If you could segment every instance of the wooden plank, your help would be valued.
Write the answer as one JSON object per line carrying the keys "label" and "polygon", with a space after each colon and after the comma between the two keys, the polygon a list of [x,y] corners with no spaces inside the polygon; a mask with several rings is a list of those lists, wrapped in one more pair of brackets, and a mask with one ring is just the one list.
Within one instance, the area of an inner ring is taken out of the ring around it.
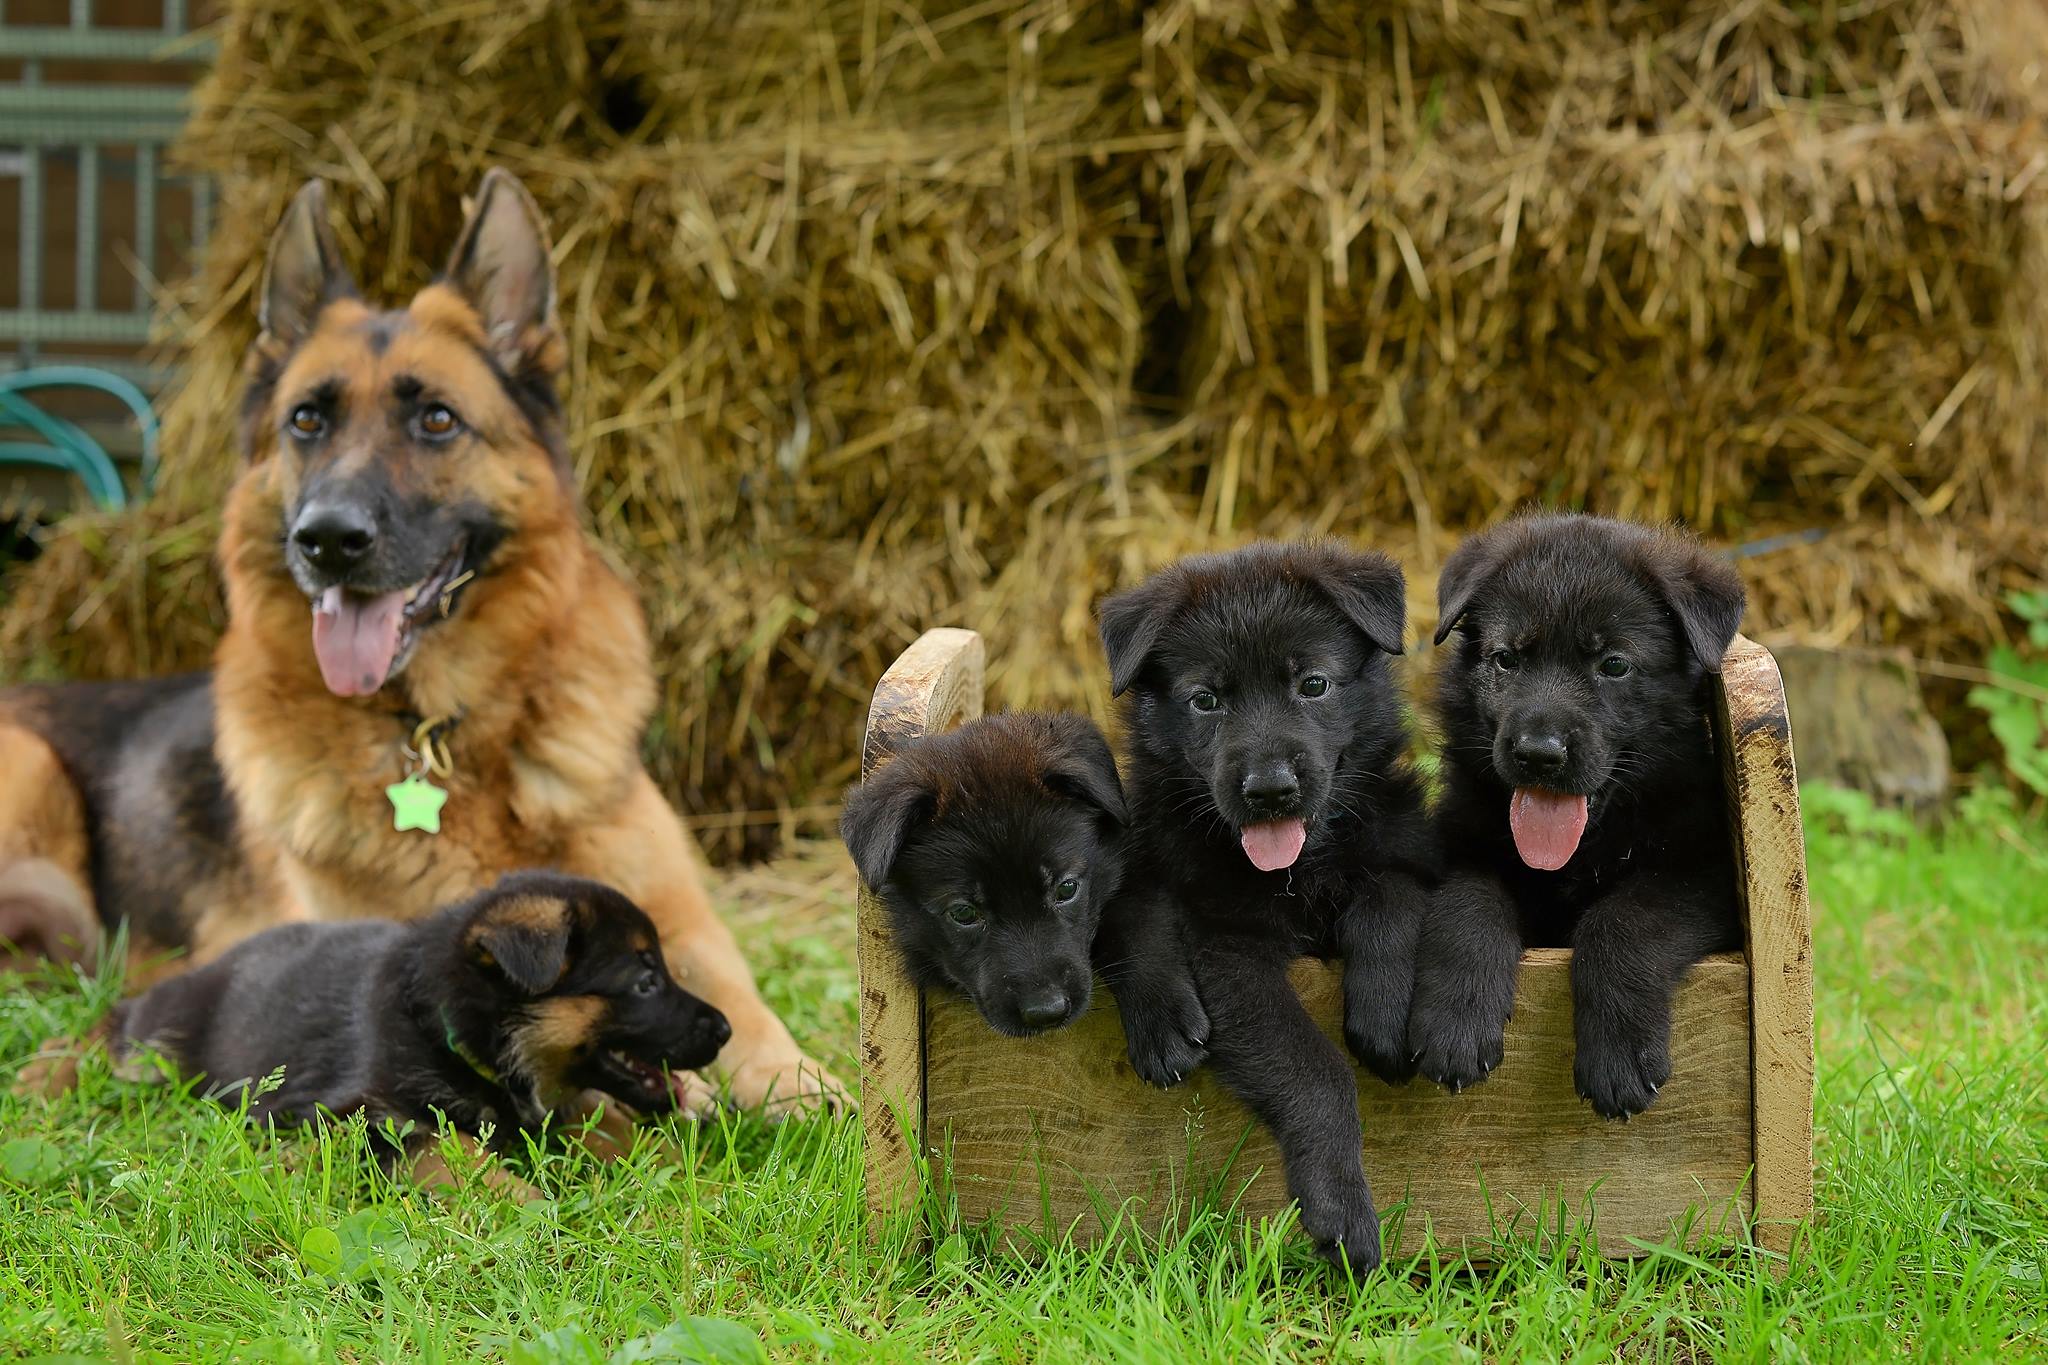
{"label": "wooden plank", "polygon": [[1740,882],[1751,984],[1756,1239],[1766,1248],[1785,1252],[1812,1211],[1812,1111],[1815,1075],[1812,948],[1802,826],[1789,718],[1777,665],[1768,650],[1739,635],[1724,658],[1715,721],[1729,792],[1731,822],[1742,869]]}
{"label": "wooden plank", "polygon": [[[924,1134],[925,1001],[903,968],[889,934],[885,908],[863,886],[857,900],[857,960],[860,983],[859,1040],[867,1199],[870,1209],[882,1213],[903,1207],[918,1191],[917,1167],[905,1133]],[[945,628],[928,631],[897,659],[878,684],[869,713],[862,754],[863,777],[885,762],[898,746],[921,735],[943,731],[982,713],[986,653],[979,634],[966,630]]]}
{"label": "wooden plank", "polygon": [[[1504,1063],[1487,1083],[1455,1096],[1420,1081],[1398,1089],[1358,1072],[1365,1166],[1384,1214],[1405,1201],[1401,1246],[1418,1247],[1427,1226],[1445,1248],[1559,1228],[1560,1207],[1573,1225],[1588,1219],[1604,1255],[1631,1256],[1634,1238],[1666,1243],[1675,1229],[1737,1235],[1748,1214],[1752,1130],[1747,968],[1738,954],[1717,955],[1696,967],[1678,994],[1673,1041],[1675,1072],[1652,1109],[1625,1125],[1600,1119],[1574,1092],[1568,949],[1525,952]],[[964,1003],[937,996],[927,1004],[926,1115],[934,1143],[950,1146],[954,1192],[963,1217],[1092,1240],[1121,1207],[1148,1229],[1211,1188],[1250,1216],[1271,1214],[1287,1202],[1277,1151],[1263,1129],[1203,1070],[1187,1088],[1163,1093],[1140,1082],[1129,1068],[1112,999],[1100,990],[1088,1015],[1068,1030],[1024,1041],[999,1037]],[[1294,982],[1325,1033],[1341,1045],[1341,974],[1334,964],[1297,963]]]}

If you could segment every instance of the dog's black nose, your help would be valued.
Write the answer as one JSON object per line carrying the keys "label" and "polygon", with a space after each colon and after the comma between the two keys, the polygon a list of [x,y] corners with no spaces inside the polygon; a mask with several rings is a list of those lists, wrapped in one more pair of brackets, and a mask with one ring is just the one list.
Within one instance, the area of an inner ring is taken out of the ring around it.
{"label": "dog's black nose", "polygon": [[1253,769],[1247,774],[1241,786],[1241,793],[1248,804],[1256,810],[1283,808],[1299,799],[1300,789],[1297,773],[1291,764],[1277,763]]}
{"label": "dog's black nose", "polygon": [[711,1044],[721,1047],[731,1038],[732,1030],[729,1021],[722,1015],[723,1014],[709,1016],[703,1029],[707,1039]]}
{"label": "dog's black nose", "polygon": [[374,520],[367,509],[348,503],[316,503],[303,508],[290,533],[292,542],[312,566],[331,572],[345,571],[359,564],[375,548],[377,536]]}
{"label": "dog's black nose", "polygon": [[1567,744],[1563,737],[1554,733],[1544,734],[1518,734],[1511,750],[1517,762],[1531,772],[1550,773],[1562,768],[1566,761],[1568,753]]}
{"label": "dog's black nose", "polygon": [[1029,1028],[1046,1028],[1064,1022],[1070,1010],[1070,999],[1064,990],[1055,986],[1044,988],[1020,1000],[1018,1008],[1020,1021]]}

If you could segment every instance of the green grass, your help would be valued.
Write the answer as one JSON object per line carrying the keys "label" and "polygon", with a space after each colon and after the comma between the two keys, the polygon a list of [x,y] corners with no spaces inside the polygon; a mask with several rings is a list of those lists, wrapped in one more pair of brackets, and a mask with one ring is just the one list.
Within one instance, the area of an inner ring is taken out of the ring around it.
{"label": "green grass", "polygon": [[[1981,794],[1935,835],[1832,792],[1809,793],[1820,1043],[1818,1221],[1782,1278],[1757,1254],[1662,1251],[1626,1264],[1508,1244],[1487,1267],[1401,1265],[1355,1289],[1321,1276],[1285,1226],[1246,1227],[1208,1210],[1162,1244],[1055,1252],[1028,1269],[992,1255],[981,1235],[942,1228],[936,1252],[920,1249],[899,1226],[871,1243],[861,1197],[859,1126],[842,1118],[772,1127],[740,1119],[674,1130],[680,1162],[646,1151],[608,1170],[560,1153],[539,1155],[529,1170],[557,1199],[524,1209],[469,1194],[440,1202],[385,1184],[368,1165],[359,1128],[273,1142],[198,1100],[89,1073],[79,1094],[56,1104],[0,1099],[0,1354],[129,1359],[592,1361],[877,1358],[902,1360],[1482,1359],[1862,1359],[1893,1356],[2020,1360],[2048,1349],[2048,825]],[[776,1004],[848,1074],[854,1020],[849,907],[835,900],[824,918],[791,928],[763,915],[749,942]],[[10,1071],[44,1035],[78,1030],[104,1003],[103,988],[54,982],[0,995],[0,1072]]]}

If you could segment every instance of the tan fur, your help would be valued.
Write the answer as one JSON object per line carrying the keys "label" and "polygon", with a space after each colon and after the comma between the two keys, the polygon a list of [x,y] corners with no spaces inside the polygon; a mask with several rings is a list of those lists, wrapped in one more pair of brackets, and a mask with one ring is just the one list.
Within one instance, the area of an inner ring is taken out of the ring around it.
{"label": "tan fur", "polygon": [[542,1191],[503,1168],[492,1154],[474,1137],[457,1133],[449,1141],[458,1151],[458,1165],[451,1165],[442,1149],[442,1138],[436,1134],[423,1134],[408,1142],[408,1155],[401,1171],[409,1181],[425,1191],[458,1190],[467,1178],[474,1178],[489,1192],[522,1203],[536,1202],[547,1198]]}
{"label": "tan fur", "polygon": [[83,802],[56,755],[35,732],[0,718],[0,772],[8,775],[0,785],[0,967],[14,958],[7,945],[13,944],[90,966],[98,953],[99,926],[90,891],[89,837]]}

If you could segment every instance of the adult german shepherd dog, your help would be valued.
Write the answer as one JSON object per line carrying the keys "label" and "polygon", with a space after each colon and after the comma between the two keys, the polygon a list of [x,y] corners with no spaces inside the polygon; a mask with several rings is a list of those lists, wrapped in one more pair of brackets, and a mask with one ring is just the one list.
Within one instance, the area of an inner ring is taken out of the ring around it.
{"label": "adult german shepherd dog", "polygon": [[1689,537],[1585,515],[1536,515],[1513,520],[1462,543],[1441,573],[1438,642],[1458,636],[1437,677],[1436,712],[1442,730],[1444,794],[1435,814],[1447,872],[1423,934],[1410,1032],[1422,1073],[1455,1089],[1480,1081],[1499,1063],[1522,945],[1571,946],[1577,1089],[1601,1116],[1623,1120],[1649,1107],[1668,1075],[1672,996],[1689,967],[1707,953],[1741,947],[1734,868],[1720,776],[1706,718],[1709,674],[1717,672],[1745,609],[1742,583],[1732,567]]}
{"label": "adult german shepherd dog", "polygon": [[566,361],[546,230],[534,200],[511,175],[486,174],[443,275],[398,311],[365,304],[341,260],[318,181],[299,192],[274,238],[260,291],[261,334],[249,354],[241,431],[246,464],[228,497],[220,552],[230,616],[211,674],[117,684],[19,688],[0,695],[0,938],[22,949],[83,955],[105,927],[124,921],[142,954],[184,949],[181,965],[206,962],[257,930],[288,920],[415,919],[475,894],[516,868],[547,867],[609,883],[647,910],[676,979],[728,1016],[734,1037],[711,1073],[740,1105],[810,1105],[839,1091],[763,1002],[730,933],[709,908],[691,839],[642,766],[637,749],[656,691],[639,604],[581,526],[555,386]]}

